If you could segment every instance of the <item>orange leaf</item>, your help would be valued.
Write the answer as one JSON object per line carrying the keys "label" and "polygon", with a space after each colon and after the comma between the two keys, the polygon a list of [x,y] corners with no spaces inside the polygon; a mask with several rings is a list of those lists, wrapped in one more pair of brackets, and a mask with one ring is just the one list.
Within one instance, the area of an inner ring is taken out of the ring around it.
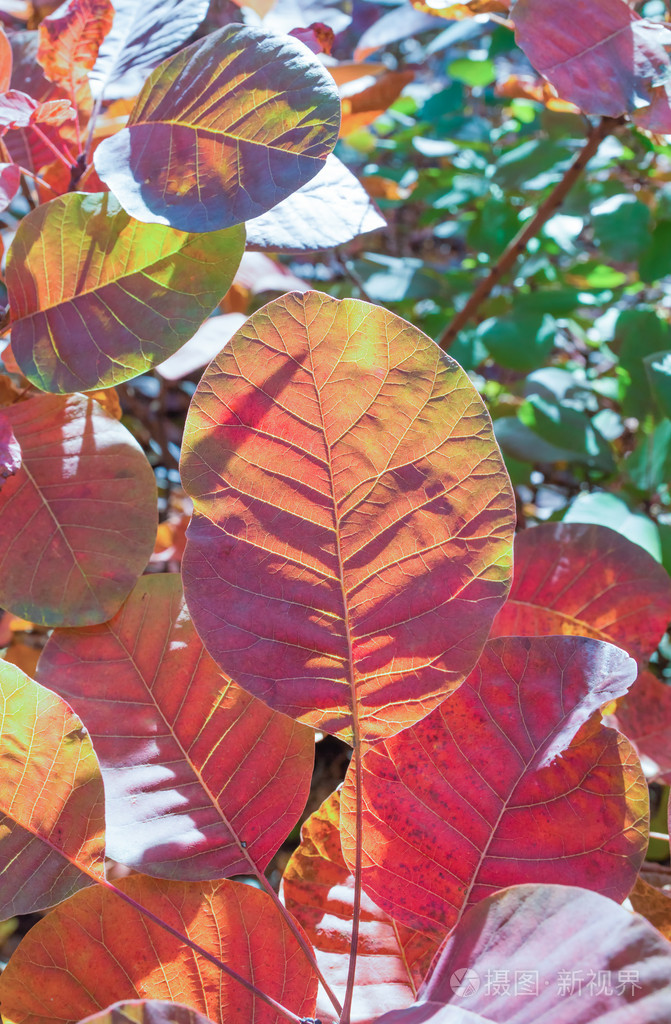
{"label": "orange leaf", "polygon": [[114,8],[109,0],[70,0],[64,10],[61,6],[58,11],[43,20],[39,27],[39,43],[37,59],[49,80],[73,88],[87,77],[87,72],[94,66],[101,43],[111,28],[114,15]]}
{"label": "orange leaf", "polygon": [[[0,977],[0,1005],[3,1015],[16,1024],[65,1024],[91,1015],[118,1001],[140,998],[181,1002],[214,1021],[262,1024],[286,1024],[285,1019],[174,936],[146,918],[111,891],[98,886],[83,891],[56,908],[30,930]],[[165,882],[138,875],[119,881],[118,889],[222,961],[300,1016],[313,1016],[318,981],[276,905],[267,894],[247,885],[230,881],[214,883]]]}
{"label": "orange leaf", "polygon": [[65,899],[93,879],[103,877],[104,857],[103,783],[90,739],[78,719],[64,701],[32,680],[14,665],[0,660],[0,690],[3,707],[0,735],[0,917],[4,919],[16,913],[24,914],[48,907]]}

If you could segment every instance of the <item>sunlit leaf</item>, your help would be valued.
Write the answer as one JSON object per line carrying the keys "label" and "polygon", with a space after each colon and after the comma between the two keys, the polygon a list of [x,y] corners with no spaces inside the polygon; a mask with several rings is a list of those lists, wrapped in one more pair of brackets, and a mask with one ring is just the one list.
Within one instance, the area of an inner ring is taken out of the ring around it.
{"label": "sunlit leaf", "polygon": [[111,28],[114,15],[114,8],[109,0],[70,0],[41,22],[39,28],[39,44],[37,59],[50,80],[74,89],[75,85],[87,77],[87,73],[95,64],[100,44]]}
{"label": "sunlit leaf", "polygon": [[[470,910],[452,936],[446,942],[433,973],[421,994],[422,1000],[452,1008],[465,1015],[436,1019],[456,1024],[471,1023],[470,1013],[480,1014],[486,1024],[644,1024],[660,1024],[671,1015],[671,946],[643,919],[602,896],[573,886],[521,885],[497,893]],[[428,1023],[430,1015],[416,1016],[422,1004],[408,1011],[408,1024]],[[404,1011],[379,1018],[385,1024],[405,1024]]]}
{"label": "sunlit leaf", "polygon": [[613,723],[632,741],[639,753],[648,777],[666,783],[671,783],[671,688],[647,670],[643,670],[630,690],[618,704],[613,717]]}
{"label": "sunlit leaf", "polygon": [[[639,876],[629,898],[635,911],[645,917],[666,939],[671,941],[671,887],[668,876],[664,874],[657,877],[653,874],[646,872],[646,877]],[[654,878],[660,885],[652,884],[649,878]]]}
{"label": "sunlit leaf", "polygon": [[114,0],[114,18],[111,30],[101,44],[97,58],[89,77],[95,96],[119,91],[109,88],[122,79],[123,93],[131,96],[138,92],[146,79],[147,73],[191,38],[209,10],[209,0],[143,0],[142,4],[134,0]]}
{"label": "sunlit leaf", "polygon": [[180,232],[162,225],[146,225],[132,219],[109,193],[70,193],[36,209],[21,221],[8,256],[6,278],[12,316],[12,349],[22,372],[42,390],[64,392],[107,387],[136,376],[172,354],[194,334],[230,286],[244,248],[244,228],[238,227],[208,234]]}
{"label": "sunlit leaf", "polygon": [[91,742],[77,717],[60,698],[35,682],[14,665],[0,661],[0,914],[3,920],[15,914],[24,914],[55,905],[104,873],[104,842],[103,783]]}
{"label": "sunlit leaf", "polygon": [[513,11],[517,42],[532,64],[557,90],[560,97],[574,103],[586,113],[616,117],[649,105],[652,98],[652,88],[671,73],[671,66],[667,50],[671,43],[671,30],[665,24],[640,18],[624,0],[574,0],[569,4],[548,0],[516,0]]}
{"label": "sunlit leaf", "polygon": [[226,679],[204,651],[184,605],[178,574],[143,576],[115,617],[105,624],[85,629],[55,631],[44,650],[39,667],[39,681],[59,693],[81,717],[93,740],[105,781],[108,856],[147,874],[184,879],[217,878],[263,870],[298,820],[308,796],[315,740],[312,731],[275,712]]}
{"label": "sunlit leaf", "polygon": [[[354,880],[343,858],[340,839],[340,794],[336,790],[306,822],[301,829],[301,842],[286,866],[283,877],[282,890],[286,905],[305,930],[315,950],[318,964],[342,1003],[344,996],[350,955],[354,891]],[[382,1011],[407,1005],[414,1000],[437,947],[436,940],[396,923],[363,893],[353,1008],[353,1021],[369,1020]],[[322,1021],[333,1018],[333,1007],[320,989],[316,1014]]]}
{"label": "sunlit leaf", "polygon": [[[81,892],[58,907],[31,929],[0,978],[0,1008],[4,1018],[18,1024],[66,1024],[94,1014],[115,1002],[140,998],[181,1002],[213,1021],[245,1021],[251,1024],[284,1024],[286,1020],[207,960],[110,891],[95,886]],[[228,881],[212,883],[165,882],[138,875],[117,883],[124,893],[300,1016],[313,1016],[318,981],[280,912],[268,894],[245,884]]]}
{"label": "sunlit leaf", "polygon": [[7,91],[10,86],[12,67],[12,52],[10,43],[4,29],[0,26],[0,93]]}
{"label": "sunlit leaf", "polygon": [[309,182],[266,213],[247,222],[246,226],[248,246],[253,249],[289,252],[313,251],[344,244],[361,234],[386,227],[386,222],[378,212],[358,179],[334,155],[329,155],[322,170]]}
{"label": "sunlit leaf", "polygon": [[128,1000],[115,1003],[103,1010],[84,1019],[80,1024],[212,1024],[209,1020],[189,1007],[177,1003],[154,1000]]}
{"label": "sunlit leaf", "polygon": [[190,525],[183,569],[187,603],[206,648],[236,681],[277,709],[315,727],[351,738],[355,728],[365,738],[391,735],[424,716],[461,682],[477,660],[491,621],[507,590],[512,522],[510,489],[482,402],[464,372],[426,336],[387,310],[354,300],[338,301],[316,292],[286,295],[255,313],[208,368],[193,398],[185,433],[181,474],[197,514]]}
{"label": "sunlit leaf", "polygon": [[[617,648],[580,637],[539,637],[491,640],[469,679],[431,715],[400,735],[363,752],[363,887],[374,902],[407,926],[433,933],[452,928],[466,908],[501,887],[524,882],[578,883],[621,901],[632,887],[647,846],[648,791],[634,750],[623,736],[601,725],[600,705],[623,694],[636,676],[635,663]],[[341,822],[344,857],[352,869],[355,855],[355,781],[351,767],[343,789]]]}
{"label": "sunlit leaf", "polygon": [[21,448],[13,431],[11,423],[7,416],[0,411],[0,489],[6,479],[16,474],[20,468],[22,459]]}
{"label": "sunlit leaf", "polygon": [[22,467],[1,487],[0,501],[3,529],[0,545],[0,604],[20,616],[47,625],[82,625],[105,621],[115,613],[145,567],[152,550],[156,531],[156,487],[151,467],[131,434],[96,402],[78,394],[67,398],[43,395],[16,404],[3,411],[22,450]]}
{"label": "sunlit leaf", "polygon": [[515,538],[514,578],[509,597],[493,623],[491,636],[571,634],[591,637],[617,644],[639,660],[647,660],[661,638],[671,617],[671,581],[666,571],[638,545],[607,527],[572,522],[545,524],[518,533]]}
{"label": "sunlit leaf", "polygon": [[316,176],[337,139],[340,105],[335,83],[302,43],[289,37],[270,36],[258,29],[228,26],[187,47],[158,68],[147,80],[125,129],[101,143],[94,156],[95,169],[128,212],[141,221],[168,224],[178,229],[208,231],[228,227],[262,214]]}
{"label": "sunlit leaf", "polygon": [[68,100],[62,99],[39,103],[32,97],[25,93],[16,90],[12,90],[0,95],[0,135],[14,128],[25,128],[34,124],[48,124],[54,126],[60,126],[64,121],[73,120],[75,115],[74,109]]}

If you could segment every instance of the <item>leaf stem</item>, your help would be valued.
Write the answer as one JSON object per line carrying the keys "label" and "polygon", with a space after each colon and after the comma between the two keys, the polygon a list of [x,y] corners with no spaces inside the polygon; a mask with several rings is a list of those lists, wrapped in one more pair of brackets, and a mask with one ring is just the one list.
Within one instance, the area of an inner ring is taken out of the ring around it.
{"label": "leaf stem", "polygon": [[30,126],[38,135],[44,143],[61,162],[71,171],[74,165],[51,141],[38,125],[32,124]]}
{"label": "leaf stem", "polygon": [[456,314],[437,340],[440,347],[447,350],[465,325],[472,319],[481,305],[489,296],[500,279],[513,267],[531,239],[536,236],[542,227],[558,209],[605,137],[623,122],[623,118],[602,117],[599,122],[592,126],[583,147],[569,166],[561,179],[538,208],[535,214],[523,226],[507,246],[487,276],[481,280],[462,309]]}
{"label": "leaf stem", "polygon": [[118,896],[138,912],[185,944],[241,985],[255,996],[263,1001],[279,1014],[296,1024],[301,1024],[302,1019],[271,997],[188,937],[173,927],[118,888],[113,883],[95,876],[95,880],[101,885]]}
{"label": "leaf stem", "polygon": [[356,712],[353,716],[354,734],[355,782],[355,840],[356,844],[354,882],[354,895],[351,948],[344,1004],[339,1024],[350,1024],[352,1002],[354,989],[357,957],[360,919],[362,880],[362,788],[361,743],[359,729],[358,717]]}

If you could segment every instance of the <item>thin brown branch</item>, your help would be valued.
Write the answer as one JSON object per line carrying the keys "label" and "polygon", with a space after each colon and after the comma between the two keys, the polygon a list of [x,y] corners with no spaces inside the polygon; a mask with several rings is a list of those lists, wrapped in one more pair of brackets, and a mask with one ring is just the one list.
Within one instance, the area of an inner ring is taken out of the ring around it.
{"label": "thin brown branch", "polygon": [[553,190],[508,245],[487,276],[481,280],[461,311],[459,311],[437,340],[442,349],[448,350],[462,328],[470,321],[504,275],[511,270],[531,239],[537,235],[543,226],[561,205],[605,137],[623,122],[622,118],[603,117],[591,128],[584,145]]}

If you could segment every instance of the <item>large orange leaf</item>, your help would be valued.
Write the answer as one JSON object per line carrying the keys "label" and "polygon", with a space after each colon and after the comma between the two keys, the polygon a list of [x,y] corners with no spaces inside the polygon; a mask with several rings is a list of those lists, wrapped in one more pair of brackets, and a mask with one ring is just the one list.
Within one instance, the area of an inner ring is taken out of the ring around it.
{"label": "large orange leaf", "polygon": [[102,142],[95,152],[94,163],[97,173],[131,216],[141,221],[166,224],[183,231],[209,231],[232,226],[266,212],[316,175],[337,141],[341,106],[334,81],[303,44],[288,36],[274,36],[257,28],[229,25],[188,46],[159,66],[147,79],[129,119],[127,127]]}
{"label": "large orange leaf", "polygon": [[659,642],[671,617],[671,580],[667,572],[642,548],[608,527],[575,523],[552,523],[522,531],[516,535],[513,584],[508,599],[494,621],[491,636],[561,634],[581,635],[615,643],[640,661],[646,661]]}
{"label": "large orange leaf", "polygon": [[476,1024],[662,1024],[671,1018],[671,946],[643,919],[600,895],[571,886],[523,885],[503,890],[470,910],[445,944],[430,979],[421,992],[421,1001],[411,1008],[381,1017],[378,1024]]}
{"label": "large orange leaf", "polygon": [[[47,915],[27,934],[0,978],[0,1009],[4,1018],[18,1024],[60,1024],[77,1021],[121,1000],[144,998],[183,1003],[212,1020],[233,1024],[286,1024],[284,1018],[209,961],[109,890],[96,886],[80,892]],[[299,1016],[313,1016],[318,981],[280,912],[268,894],[247,885],[226,880],[218,883],[168,882],[137,875],[121,881],[118,887],[128,896]]]}
{"label": "large orange leaf", "polygon": [[282,296],[253,315],[209,367],[195,393],[186,424],[182,465],[184,485],[194,502],[195,516],[189,528],[183,569],[186,598],[196,626],[209,652],[241,685],[277,709],[315,727],[350,738],[388,736],[422,718],[462,681],[477,659],[495,613],[507,593],[513,520],[511,491],[485,408],[466,374],[427,337],[391,312],[358,300],[339,301],[316,292]]}
{"label": "large orange leaf", "polygon": [[[624,736],[601,725],[600,705],[623,694],[635,677],[635,663],[617,648],[584,637],[504,638],[489,642],[475,670],[461,688],[428,717],[400,735],[368,749],[363,755],[363,887],[370,897],[396,919],[430,934],[454,927],[465,908],[504,886],[526,882],[577,883],[621,901],[632,887],[647,847],[648,792],[636,754]],[[343,790],[341,818],[343,853],[351,867],[355,856],[355,778],[350,768]]]}
{"label": "large orange leaf", "polygon": [[45,648],[39,666],[39,680],[65,698],[82,719],[93,740],[105,780],[108,855],[147,874],[186,879],[217,878],[263,870],[297,821],[308,797],[315,741],[311,730],[272,710],[222,676],[203,648],[184,607],[179,575],[143,576],[115,617],[105,624],[84,629],[56,630]]}
{"label": "large orange leaf", "polygon": [[66,397],[41,395],[2,410],[21,449],[22,464],[0,489],[0,515],[2,519],[2,539],[0,543],[0,604],[23,618],[45,625],[82,625],[105,621],[115,613],[146,566],[152,551],[156,532],[156,485],[150,465],[130,433],[95,401],[80,394]]}
{"label": "large orange leaf", "polygon": [[[304,824],[301,831],[301,842],[285,868],[282,884],[283,895],[287,907],[306,932],[314,947],[319,967],[340,1000],[344,998],[351,947],[354,892],[354,880],[343,858],[340,839],[340,793],[336,790]],[[369,1021],[383,1011],[405,1006],[414,1000],[437,947],[436,940],[407,928],[393,920],[364,894],[362,901],[352,1018],[356,1022]],[[321,1020],[333,1019],[333,1008],[320,989],[316,1013]]]}
{"label": "large orange leaf", "polygon": [[109,0],[72,0],[41,21],[39,28],[39,43],[37,59],[50,80],[70,88],[73,93],[77,84],[87,77],[87,73],[95,64],[100,45],[112,26],[114,8]]}
{"label": "large orange leaf", "polygon": [[0,660],[0,919],[45,908],[61,901],[97,877],[102,878],[104,867],[104,842],[103,783],[91,742],[80,721],[60,698],[36,683],[14,665]]}

